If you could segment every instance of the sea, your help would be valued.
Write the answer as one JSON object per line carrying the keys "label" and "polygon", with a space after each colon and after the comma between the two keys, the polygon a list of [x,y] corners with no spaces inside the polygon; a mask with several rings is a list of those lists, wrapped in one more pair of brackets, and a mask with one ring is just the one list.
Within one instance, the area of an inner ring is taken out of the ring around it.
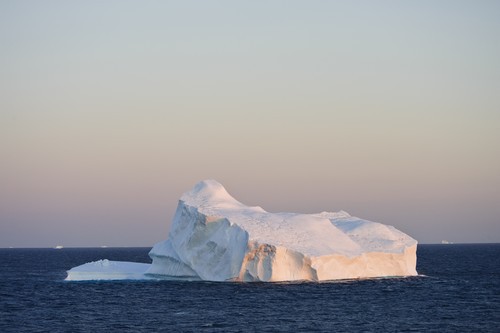
{"label": "sea", "polygon": [[141,262],[150,262],[148,255],[149,248],[74,248],[52,249],[0,249],[0,332],[500,332],[500,244],[449,244],[445,245],[419,245],[417,252],[419,277],[371,279],[313,283],[226,283],[157,280],[139,281],[97,281],[75,282],[64,281],[67,270],[75,266],[100,259]]}

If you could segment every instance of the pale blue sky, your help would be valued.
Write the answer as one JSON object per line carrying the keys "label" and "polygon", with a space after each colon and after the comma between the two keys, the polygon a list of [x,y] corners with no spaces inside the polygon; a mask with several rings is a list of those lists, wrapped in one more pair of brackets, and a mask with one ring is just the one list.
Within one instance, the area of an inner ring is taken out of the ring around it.
{"label": "pale blue sky", "polygon": [[6,1],[0,4],[0,246],[148,246],[165,238],[179,196],[200,180],[212,177],[222,183],[240,201],[272,211],[308,212],[345,210],[353,215],[393,225],[424,243],[446,240],[458,242],[500,242],[500,1]]}

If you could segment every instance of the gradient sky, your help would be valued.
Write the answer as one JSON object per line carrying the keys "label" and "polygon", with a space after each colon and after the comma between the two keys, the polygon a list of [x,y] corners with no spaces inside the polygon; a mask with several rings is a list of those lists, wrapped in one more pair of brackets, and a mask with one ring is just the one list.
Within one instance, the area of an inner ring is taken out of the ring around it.
{"label": "gradient sky", "polygon": [[346,210],[353,215],[393,225],[425,244],[445,240],[456,242],[500,242],[500,1],[39,1],[4,1],[0,1],[0,247],[91,246],[149,246],[166,238],[178,198],[201,179],[218,179],[237,200],[272,211],[314,212]]}

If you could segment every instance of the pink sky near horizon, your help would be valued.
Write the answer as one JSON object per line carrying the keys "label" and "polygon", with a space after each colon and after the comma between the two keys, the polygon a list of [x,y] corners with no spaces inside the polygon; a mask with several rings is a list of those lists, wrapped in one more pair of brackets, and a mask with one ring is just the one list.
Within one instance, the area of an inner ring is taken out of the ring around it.
{"label": "pink sky near horizon", "polygon": [[8,1],[0,3],[0,193],[0,247],[91,246],[149,246],[165,238],[179,197],[201,179],[217,179],[239,201],[271,211],[311,212],[344,210],[359,217],[396,226],[422,243],[439,242],[444,239],[454,242],[500,242],[500,27],[498,2],[422,1],[417,3],[369,2],[274,1],[267,3],[225,2],[199,3],[107,1],[66,2]]}

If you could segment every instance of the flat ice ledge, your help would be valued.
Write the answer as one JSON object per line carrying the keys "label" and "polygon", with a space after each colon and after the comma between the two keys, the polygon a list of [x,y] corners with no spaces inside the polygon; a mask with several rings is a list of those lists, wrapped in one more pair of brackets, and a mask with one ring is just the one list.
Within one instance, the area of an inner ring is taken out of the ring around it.
{"label": "flat ice ledge", "polygon": [[112,261],[105,259],[87,263],[73,268],[67,271],[67,276],[65,280],[70,281],[80,281],[103,280],[139,280],[150,279],[151,277],[145,274],[151,265],[146,263],[141,263],[117,261]]}
{"label": "flat ice ledge", "polygon": [[90,262],[73,268],[67,271],[67,276],[64,281],[107,281],[130,280],[164,280],[187,281],[196,281],[200,280],[197,276],[170,276],[163,271],[155,273],[151,271],[151,264],[145,263],[128,262],[120,261],[113,261],[106,259]]}

